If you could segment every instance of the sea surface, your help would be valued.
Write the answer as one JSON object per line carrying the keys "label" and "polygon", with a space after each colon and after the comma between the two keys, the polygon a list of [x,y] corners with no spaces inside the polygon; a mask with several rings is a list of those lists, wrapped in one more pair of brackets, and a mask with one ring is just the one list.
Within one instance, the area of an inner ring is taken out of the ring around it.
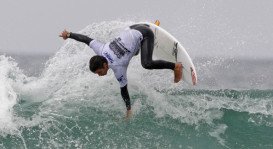
{"label": "sea surface", "polygon": [[[173,84],[173,72],[166,70],[146,70],[141,66],[139,55],[133,58],[128,69],[128,88],[131,98],[133,114],[132,119],[125,120],[125,106],[120,94],[119,86],[111,70],[106,77],[100,77],[91,73],[88,68],[88,62],[93,53],[91,49],[83,44],[68,39],[64,44],[54,55],[32,55],[0,54],[0,148],[7,149],[22,149],[75,148],[79,149],[98,148],[164,148],[203,149],[273,149],[273,59],[260,59],[249,57],[192,57],[198,74],[198,85],[193,87],[184,83]],[[124,22],[114,21],[109,23],[104,22],[91,24],[79,32],[102,41],[112,40],[120,30],[133,22]]]}

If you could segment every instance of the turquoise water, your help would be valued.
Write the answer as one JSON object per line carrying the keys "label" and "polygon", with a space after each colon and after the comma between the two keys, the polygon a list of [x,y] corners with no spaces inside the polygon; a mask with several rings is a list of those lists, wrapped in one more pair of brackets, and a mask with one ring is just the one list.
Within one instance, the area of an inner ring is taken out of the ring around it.
{"label": "turquoise water", "polygon": [[[132,103],[133,117],[125,121],[125,107],[120,95],[119,87],[111,71],[106,77],[98,77],[88,71],[88,60],[95,53],[83,44],[68,39],[56,54],[49,57],[38,57],[20,56],[14,56],[0,55],[0,62],[0,148],[129,148],[175,148],[192,149],[205,148],[209,149],[242,148],[273,148],[273,81],[271,77],[273,72],[273,61],[262,59],[225,58],[221,57],[205,58],[193,58],[199,76],[199,85],[194,88],[183,83],[173,84],[172,72],[165,70],[160,71],[156,70],[151,71],[141,68],[139,57],[134,57],[128,69],[129,89]],[[125,26],[132,22],[104,22],[88,26],[80,32],[104,41],[110,40]]]}

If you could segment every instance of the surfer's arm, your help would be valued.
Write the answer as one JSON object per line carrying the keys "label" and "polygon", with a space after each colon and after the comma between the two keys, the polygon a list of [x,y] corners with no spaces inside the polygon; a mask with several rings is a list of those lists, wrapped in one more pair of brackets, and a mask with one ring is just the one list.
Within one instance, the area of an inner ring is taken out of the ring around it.
{"label": "surfer's arm", "polygon": [[59,36],[63,38],[65,41],[68,37],[69,38],[76,40],[80,42],[82,42],[88,45],[90,44],[90,43],[93,39],[90,38],[90,37],[80,34],[69,32],[65,30],[59,35]]}
{"label": "surfer's arm", "polygon": [[116,78],[120,85],[121,93],[121,95],[125,103],[127,110],[128,111],[132,110],[131,109],[130,97],[128,92],[127,85],[127,76],[126,74],[127,70],[127,66],[116,66],[112,67],[112,69],[114,72]]}
{"label": "surfer's arm", "polygon": [[88,45],[89,45],[89,44],[93,39],[90,38],[90,37],[80,34],[70,32],[69,36],[67,37],[75,40],[76,40],[80,42],[82,42]]}
{"label": "surfer's arm", "polygon": [[127,111],[131,110],[131,106],[130,99],[127,87],[127,85],[123,86],[125,87],[121,87],[121,94],[126,106],[127,110]]}

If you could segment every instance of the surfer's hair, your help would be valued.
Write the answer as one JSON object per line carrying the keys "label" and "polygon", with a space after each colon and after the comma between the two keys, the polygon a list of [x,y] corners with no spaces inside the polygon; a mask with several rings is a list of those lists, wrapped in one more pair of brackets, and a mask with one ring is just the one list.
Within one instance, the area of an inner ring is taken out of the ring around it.
{"label": "surfer's hair", "polygon": [[89,64],[90,72],[91,70],[94,74],[96,70],[99,69],[103,68],[103,64],[105,63],[108,64],[108,63],[105,57],[97,55],[95,56],[94,56],[90,59]]}

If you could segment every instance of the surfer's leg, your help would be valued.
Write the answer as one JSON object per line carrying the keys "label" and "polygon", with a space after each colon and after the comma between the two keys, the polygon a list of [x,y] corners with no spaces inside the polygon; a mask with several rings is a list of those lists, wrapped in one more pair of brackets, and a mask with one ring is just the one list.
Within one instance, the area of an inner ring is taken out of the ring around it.
{"label": "surfer's leg", "polygon": [[143,36],[143,39],[141,45],[141,62],[142,66],[146,69],[170,69],[174,71],[174,82],[176,82],[176,83],[180,81],[182,77],[182,69],[183,67],[181,63],[174,63],[162,60],[152,60],[154,45],[154,35],[152,31],[148,26],[144,25],[134,25],[130,27],[133,29],[135,29],[141,32]]}
{"label": "surfer's leg", "polygon": [[146,69],[169,69],[174,70],[175,68],[175,63],[170,62],[162,60],[152,60],[154,45],[154,35],[151,29],[145,25],[135,25],[130,27],[133,29],[135,29],[141,32],[143,36],[143,39],[141,43],[141,62],[142,66]]}

